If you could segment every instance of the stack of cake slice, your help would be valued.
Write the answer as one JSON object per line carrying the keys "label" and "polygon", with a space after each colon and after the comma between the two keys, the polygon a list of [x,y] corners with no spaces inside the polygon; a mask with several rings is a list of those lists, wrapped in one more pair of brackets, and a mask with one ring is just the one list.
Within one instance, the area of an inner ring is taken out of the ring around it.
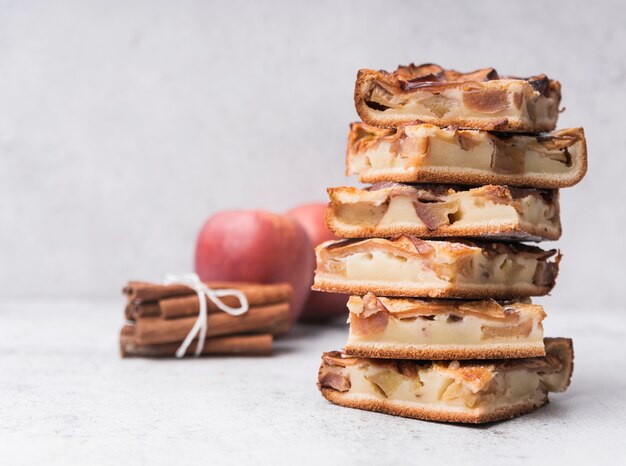
{"label": "stack of cake slice", "polygon": [[570,338],[543,338],[544,309],[529,298],[548,294],[555,284],[561,253],[521,243],[527,241],[557,240],[561,234],[558,188],[572,186],[584,176],[587,167],[585,138],[582,128],[555,131],[561,84],[542,75],[529,78],[500,77],[493,68],[464,74],[434,65],[400,66],[395,72],[360,70],[355,87],[356,110],[364,122],[351,124],[347,158],[347,172],[372,185],[364,189],[349,187],[330,188],[327,224],[342,240],[327,242],[317,247],[316,291],[352,293],[348,303],[350,331],[344,351],[323,354],[318,383],[324,397],[336,404],[423,419],[456,422],[485,422],[518,416],[548,402],[548,393],[566,390],[573,370],[573,350]]}

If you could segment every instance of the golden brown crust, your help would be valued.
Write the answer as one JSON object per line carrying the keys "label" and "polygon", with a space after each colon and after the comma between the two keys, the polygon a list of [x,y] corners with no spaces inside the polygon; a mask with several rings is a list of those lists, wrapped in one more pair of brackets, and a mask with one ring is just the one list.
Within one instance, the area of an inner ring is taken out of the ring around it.
{"label": "golden brown crust", "polygon": [[528,413],[541,406],[545,405],[549,401],[547,396],[537,404],[530,402],[520,403],[510,406],[479,414],[468,412],[413,406],[409,403],[363,396],[355,396],[347,392],[340,392],[330,388],[321,387],[320,390],[323,396],[329,401],[340,406],[417,419],[430,421],[458,423],[483,423],[510,419]]}
{"label": "golden brown crust", "polygon": [[[406,123],[425,122],[441,126],[451,126],[492,131],[531,132],[549,131],[555,128],[560,98],[560,82],[549,79],[543,75],[525,79],[515,78],[506,78],[500,79],[493,69],[480,70],[469,73],[460,73],[453,70],[444,70],[436,65],[424,65],[416,66],[412,64],[408,66],[401,66],[394,72],[379,71],[366,69],[359,70],[355,87],[354,98],[356,110],[362,120],[371,125],[385,128],[396,127]],[[398,100],[407,100],[416,92],[432,94],[436,96],[450,88],[461,89],[466,106],[472,105],[473,109],[481,118],[466,117],[462,118],[439,117],[416,114],[396,115],[377,111],[370,100],[372,91],[376,88]],[[555,115],[552,121],[541,123],[524,119],[520,117],[495,117],[499,111],[498,104],[500,99],[492,99],[495,94],[502,98],[502,93],[490,83],[507,83],[512,81],[520,83],[526,94],[533,95],[533,99],[550,99],[551,113]],[[473,97],[478,92],[481,97],[478,101]],[[465,100],[472,96],[471,102]],[[495,115],[489,118],[490,113]]]}
{"label": "golden brown crust", "polygon": [[401,297],[450,298],[475,299],[485,299],[489,298],[500,299],[507,299],[547,295],[551,290],[553,286],[542,286],[523,283],[495,285],[457,285],[451,284],[445,288],[436,288],[420,287],[413,284],[397,284],[392,286],[372,281],[357,283],[353,281],[348,283],[337,280],[323,279],[316,275],[312,290],[341,293],[358,294],[364,295],[370,291],[380,296]]}
{"label": "golden brown crust", "polygon": [[572,177],[557,177],[549,174],[505,175],[464,172],[464,169],[459,170],[452,167],[424,167],[413,173],[406,172],[402,173],[394,170],[379,170],[375,172],[359,175],[359,181],[363,183],[375,183],[389,181],[412,183],[430,183],[461,184],[478,186],[488,184],[504,184],[514,186],[531,187],[541,189],[557,189],[570,187],[576,184],[585,176],[587,169],[587,159],[585,158],[584,163]]}
{"label": "golden brown crust", "polygon": [[345,345],[344,352],[350,355],[369,358],[400,359],[441,360],[464,359],[489,359],[524,358],[545,356],[544,342],[532,342],[534,343],[485,345],[422,345],[355,343]]}

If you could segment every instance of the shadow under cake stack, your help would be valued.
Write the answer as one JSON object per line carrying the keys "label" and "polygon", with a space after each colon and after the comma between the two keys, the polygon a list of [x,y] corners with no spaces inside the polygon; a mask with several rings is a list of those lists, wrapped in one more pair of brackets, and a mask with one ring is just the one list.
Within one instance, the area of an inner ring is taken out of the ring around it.
{"label": "shadow under cake stack", "polygon": [[317,383],[324,397],[338,405],[427,420],[476,423],[506,419],[532,411],[548,402],[548,393],[566,390],[573,370],[573,342],[566,338],[544,338],[542,322],[546,313],[529,298],[548,294],[555,284],[561,253],[521,243],[558,239],[561,234],[558,188],[571,187],[583,177],[587,168],[585,139],[582,128],[555,130],[561,96],[559,83],[542,75],[529,78],[500,77],[493,68],[463,74],[434,65],[401,66],[394,72],[362,70],[358,73],[354,97],[357,111],[364,123],[351,124],[346,164],[347,173],[372,186],[362,189],[351,187],[329,188],[328,227],[344,240],[325,242],[316,249],[317,267],[313,290],[349,293],[349,338],[344,350],[324,353]]}

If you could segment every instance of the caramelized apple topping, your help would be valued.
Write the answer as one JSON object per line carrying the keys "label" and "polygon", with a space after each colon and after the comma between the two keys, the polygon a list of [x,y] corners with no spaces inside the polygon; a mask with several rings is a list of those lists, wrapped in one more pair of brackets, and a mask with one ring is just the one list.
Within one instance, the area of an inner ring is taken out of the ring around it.
{"label": "caramelized apple topping", "polygon": [[351,331],[357,335],[371,335],[384,331],[388,324],[389,318],[389,312],[381,301],[372,293],[368,293],[362,298],[360,312],[350,314],[350,319]]}
{"label": "caramelized apple topping", "polygon": [[327,352],[322,355],[322,359],[324,363],[330,366],[334,366],[345,367],[355,365],[359,360],[356,358],[347,357],[340,352],[336,351],[331,352]]}
{"label": "caramelized apple topping", "polygon": [[529,78],[527,80],[533,88],[536,91],[543,95],[546,95],[549,85],[549,80],[545,73],[537,76]]}
{"label": "caramelized apple topping", "polygon": [[389,397],[405,379],[407,378],[395,371],[387,370],[383,370],[364,377],[375,385],[385,397]]}
{"label": "caramelized apple topping", "polygon": [[559,267],[559,263],[562,257],[560,253],[556,257],[555,262],[551,263],[545,262],[538,262],[533,279],[534,284],[541,286],[548,286],[553,285],[555,281],[558,274]]}
{"label": "caramelized apple topping", "polygon": [[475,90],[466,91],[463,95],[463,102],[468,109],[483,113],[494,114],[505,110],[508,106],[507,92],[503,89],[477,89]]}
{"label": "caramelized apple topping", "polygon": [[350,319],[351,331],[356,335],[364,336],[376,334],[384,331],[388,324],[389,318],[389,312],[378,312],[367,317],[362,317],[355,314],[350,314]]}
{"label": "caramelized apple topping", "polygon": [[449,314],[446,320],[447,323],[455,323],[463,321],[464,318],[461,316],[454,314]]}
{"label": "caramelized apple topping", "polygon": [[448,316],[448,322],[456,322],[461,320],[466,316],[472,316],[491,321],[516,326],[520,318],[520,309],[534,312],[539,322],[545,318],[545,313],[541,306],[531,304],[529,300],[520,300],[505,302],[499,302],[492,299],[473,301],[442,299],[431,300],[412,298],[388,298],[382,297],[378,298],[371,292],[362,298],[357,296],[350,297],[351,320],[356,316],[363,318],[372,316],[378,313],[390,314],[391,317],[402,320],[421,318],[432,320],[441,315]]}
{"label": "caramelized apple topping", "polygon": [[[442,314],[455,311],[456,309],[456,304],[451,301],[445,300],[430,301],[417,299],[405,300],[397,299],[395,300],[387,298],[378,298],[387,303],[388,303],[387,308],[394,318],[405,319],[436,314]],[[393,302],[393,307],[389,308]]]}
{"label": "caramelized apple topping", "polygon": [[529,319],[516,326],[491,326],[485,325],[481,326],[482,338],[484,340],[511,337],[527,337],[533,329],[533,322]]}
{"label": "caramelized apple topping", "polygon": [[462,150],[468,151],[479,145],[482,142],[477,138],[475,133],[471,131],[459,131],[457,134],[457,139],[460,146]]}
{"label": "caramelized apple topping", "polygon": [[490,67],[491,68],[486,68],[477,70],[473,72],[466,73],[462,73],[456,72],[451,73],[451,79],[458,81],[470,81],[481,82],[501,79],[495,69]]}
{"label": "caramelized apple topping", "polygon": [[497,71],[493,68],[486,68],[467,73],[463,73],[453,70],[445,70],[438,65],[432,64],[427,64],[419,65],[411,64],[407,66],[401,65],[392,75],[398,79],[401,87],[404,91],[408,91],[430,87],[435,87],[440,89],[442,87],[452,87],[455,83],[472,82],[481,82],[499,79]]}
{"label": "caramelized apple topping", "polygon": [[419,382],[419,372],[420,366],[413,361],[409,360],[397,360],[396,363],[398,371],[400,374],[406,377],[411,377],[416,378]]}
{"label": "caramelized apple topping", "polygon": [[409,82],[420,82],[418,81],[427,82],[440,81],[444,74],[444,70],[441,66],[434,64],[428,64],[416,65],[412,63],[408,65],[399,65],[394,74],[403,79]]}
{"label": "caramelized apple topping", "polygon": [[517,147],[513,144],[503,137],[493,137],[493,150],[491,160],[491,168],[495,173],[504,174],[516,174],[523,173],[525,161],[525,151]]}
{"label": "caramelized apple topping", "polygon": [[458,310],[464,314],[473,315],[484,318],[488,318],[500,321],[502,320],[517,321],[519,317],[519,313],[515,310],[511,308],[506,309],[496,301],[491,299],[480,301],[461,302],[458,306]]}
{"label": "caramelized apple topping", "polygon": [[426,98],[421,99],[419,103],[429,110],[435,115],[440,118],[444,116],[451,111],[454,105],[453,101],[449,98],[442,95],[433,94]]}
{"label": "caramelized apple topping", "polygon": [[403,235],[403,238],[410,240],[413,244],[418,254],[428,256],[435,252],[433,247],[426,242],[416,237],[407,235]]}
{"label": "caramelized apple topping", "polygon": [[553,373],[549,377],[545,377],[545,383],[547,388],[551,391],[556,392],[563,392],[569,385],[573,369],[573,345],[571,339],[561,338],[545,338],[545,345],[547,358],[554,367]]}
{"label": "caramelized apple topping", "polygon": [[348,391],[351,387],[350,380],[348,376],[343,375],[333,372],[328,371],[323,374],[320,378],[319,382],[321,387],[325,387],[332,388],[338,391],[343,392]]}
{"label": "caramelized apple topping", "polygon": [[564,129],[548,135],[539,135],[537,138],[537,142],[545,149],[549,151],[561,151],[567,149],[577,142],[581,140],[580,130],[576,129]]}
{"label": "caramelized apple topping", "polygon": [[404,158],[423,157],[427,155],[430,147],[429,138],[427,137],[415,137],[407,138],[405,134],[403,137],[399,138],[390,145],[390,153],[394,155],[399,155]]}
{"label": "caramelized apple topping", "polygon": [[544,157],[563,163],[568,167],[572,166],[572,156],[569,150],[574,144],[581,140],[581,133],[577,130],[562,130],[550,136],[539,136],[537,139],[537,143],[543,151],[540,151]]}
{"label": "caramelized apple topping", "polygon": [[[553,256],[557,253],[557,249],[543,250],[540,248],[520,243],[509,243],[491,242],[489,243],[481,243],[482,252],[485,257],[492,257],[504,254],[519,254],[539,260],[547,259]],[[478,244],[470,241],[463,241],[459,240],[458,243],[469,245],[475,245]]]}
{"label": "caramelized apple topping", "polygon": [[418,200],[427,202],[431,202],[443,200],[443,196],[447,195],[451,191],[448,187],[440,185],[425,185],[424,188],[393,182],[386,181],[376,183],[366,188],[365,191],[378,191],[384,189],[388,189],[388,196],[405,195],[409,195],[414,196]]}
{"label": "caramelized apple topping", "polygon": [[415,208],[417,215],[420,219],[427,227],[431,231],[435,230],[441,226],[450,224],[450,220],[449,216],[457,212],[459,208],[459,203],[457,199],[444,202],[432,202],[426,203],[418,201],[415,204]]}
{"label": "caramelized apple topping", "polygon": [[326,247],[326,250],[331,250],[339,248],[342,248],[359,242],[363,240],[362,239],[356,238],[350,238],[352,239],[347,239],[339,240],[330,245]]}
{"label": "caramelized apple topping", "polygon": [[387,312],[388,310],[381,300],[372,293],[368,292],[362,299],[362,317],[369,317],[377,313],[383,312]]}
{"label": "caramelized apple topping", "polygon": [[349,146],[357,153],[364,152],[377,146],[385,139],[399,139],[403,134],[400,128],[396,129],[387,129],[370,126],[360,123],[353,123],[350,125]]}
{"label": "caramelized apple topping", "polygon": [[456,381],[461,383],[470,389],[474,394],[482,389],[495,377],[493,365],[484,366],[466,365],[462,365],[457,361],[451,361],[445,371]]}
{"label": "caramelized apple topping", "polygon": [[475,405],[479,395],[473,393],[469,388],[460,382],[454,382],[454,379],[449,379],[447,387],[440,396],[440,399],[444,401],[449,401],[457,399],[463,399],[466,405],[471,408]]}
{"label": "caramelized apple topping", "polygon": [[479,197],[484,197],[495,204],[512,205],[518,213],[521,213],[522,207],[519,202],[514,201],[511,190],[507,187],[503,186],[487,185],[478,191],[474,191],[472,195]]}
{"label": "caramelized apple topping", "polygon": [[380,102],[392,102],[395,98],[393,93],[386,89],[380,84],[376,84],[372,89],[370,93],[368,101],[373,104],[384,105]]}

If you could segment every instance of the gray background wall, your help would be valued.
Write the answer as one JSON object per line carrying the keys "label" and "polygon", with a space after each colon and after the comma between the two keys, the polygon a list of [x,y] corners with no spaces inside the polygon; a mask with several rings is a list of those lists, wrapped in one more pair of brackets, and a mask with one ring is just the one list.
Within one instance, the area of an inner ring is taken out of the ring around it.
{"label": "gray background wall", "polygon": [[282,212],[298,202],[325,200],[325,186],[357,182],[343,177],[343,160],[348,124],[357,118],[351,100],[357,68],[393,68],[399,63],[432,61],[464,71],[491,65],[506,74],[526,75],[543,72],[563,82],[565,111],[559,121],[561,127],[582,125],[586,130],[590,155],[589,175],[580,185],[562,192],[563,238],[558,244],[565,253],[561,275],[549,308],[621,308],[626,219],[625,156],[626,9],[621,1],[483,2],[348,1],[284,2],[128,1],[0,2],[0,298],[117,297],[122,283],[130,277],[160,279],[165,272],[191,270],[195,234],[207,216],[223,208],[263,208]]}

